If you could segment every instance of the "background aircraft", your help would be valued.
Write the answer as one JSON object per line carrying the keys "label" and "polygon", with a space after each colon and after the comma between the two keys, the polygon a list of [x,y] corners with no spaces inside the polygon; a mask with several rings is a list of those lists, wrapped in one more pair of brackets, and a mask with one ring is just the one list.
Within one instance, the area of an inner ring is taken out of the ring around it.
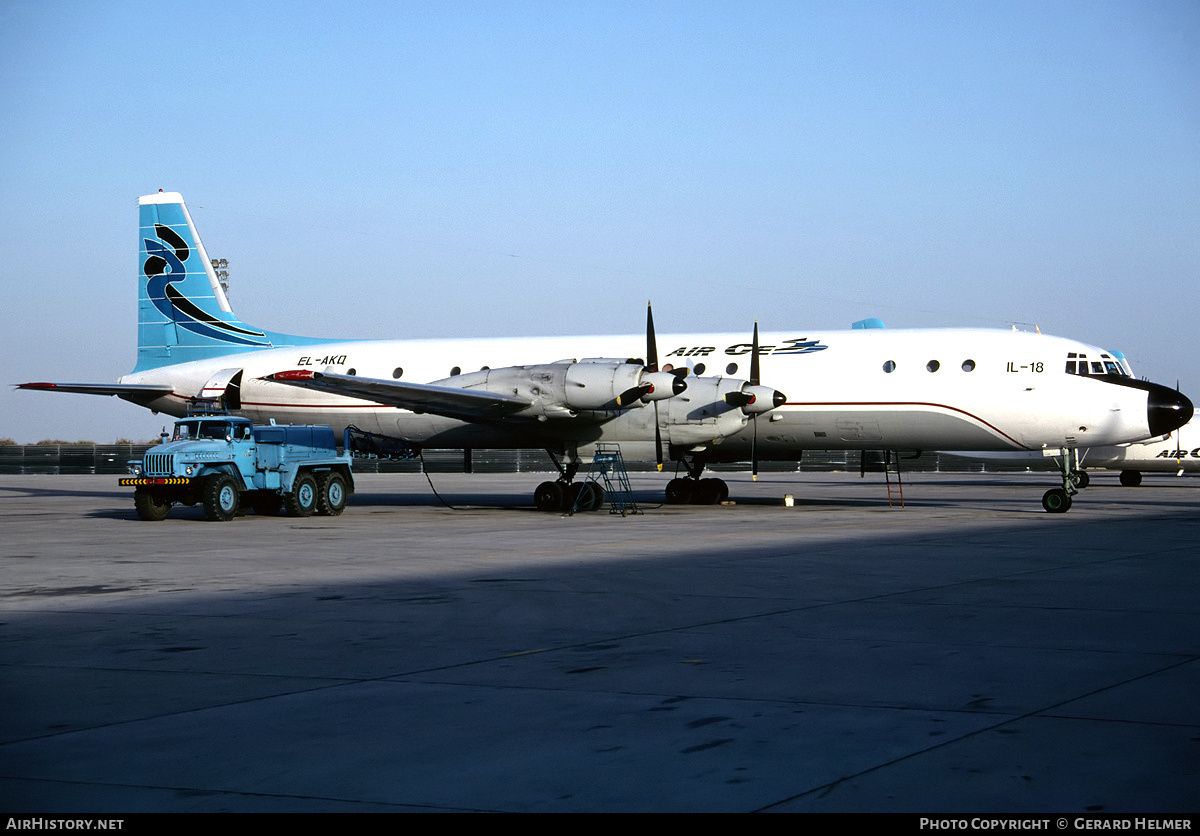
{"label": "background aircraft", "polygon": [[1120,470],[1120,481],[1122,485],[1133,487],[1141,484],[1143,472],[1180,474],[1200,472],[1200,434],[1191,421],[1168,435],[1147,440],[1118,445],[1092,448],[1080,457],[1082,467],[1088,469]]}
{"label": "background aircraft", "polygon": [[[234,315],[180,194],[161,192],[140,198],[139,337],[137,365],[116,384],[27,383],[19,388],[116,396],[156,411],[182,416],[196,398],[218,401],[253,420],[332,424],[338,432],[350,425],[421,448],[525,447],[546,449],[560,469],[560,479],[540,486],[534,499],[543,510],[559,509],[577,494],[576,471],[601,443],[619,443],[626,458],[679,461],[687,474],[667,484],[668,501],[717,502],[729,494],[723,480],[700,478],[709,462],[797,460],[806,449],[1078,450],[1167,434],[1191,419],[1192,403],[1174,389],[1134,379],[1111,353],[1095,346],[1037,333],[980,329],[887,330],[875,327],[820,333],[798,330],[763,334],[674,334],[658,338],[648,315],[646,337],[604,336],[467,340],[331,341],[270,332],[244,323]],[[1064,467],[1063,487],[1045,492],[1043,506],[1054,513],[1069,509],[1075,487]]]}

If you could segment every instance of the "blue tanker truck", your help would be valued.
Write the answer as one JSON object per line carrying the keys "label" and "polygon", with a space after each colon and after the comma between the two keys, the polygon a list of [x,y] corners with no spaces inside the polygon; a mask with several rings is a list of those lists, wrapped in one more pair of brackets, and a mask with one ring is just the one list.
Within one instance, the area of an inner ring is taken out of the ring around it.
{"label": "blue tanker truck", "polygon": [[135,487],[134,502],[139,519],[150,521],[164,520],[173,504],[202,505],[208,520],[228,521],[248,509],[264,515],[308,516],[314,514],[339,515],[354,489],[349,450],[339,455],[332,427],[319,425],[253,425],[249,419],[224,415],[185,418],[176,422],[171,439],[148,450],[141,461],[130,462],[131,477],[120,479],[120,485]]}

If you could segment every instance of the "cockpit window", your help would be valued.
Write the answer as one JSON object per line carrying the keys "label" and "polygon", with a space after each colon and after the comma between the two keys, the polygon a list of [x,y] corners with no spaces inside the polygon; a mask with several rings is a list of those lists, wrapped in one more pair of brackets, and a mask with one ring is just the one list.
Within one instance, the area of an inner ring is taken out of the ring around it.
{"label": "cockpit window", "polygon": [[1089,359],[1086,354],[1069,351],[1065,365],[1065,373],[1085,376],[1094,375],[1111,375],[1125,377],[1130,376],[1123,364],[1119,362],[1108,354],[1101,354],[1099,359]]}

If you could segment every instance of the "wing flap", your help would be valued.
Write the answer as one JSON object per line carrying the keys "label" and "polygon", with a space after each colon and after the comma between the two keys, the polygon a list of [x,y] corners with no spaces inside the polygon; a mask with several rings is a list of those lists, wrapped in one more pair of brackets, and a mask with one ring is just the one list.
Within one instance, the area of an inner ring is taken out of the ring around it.
{"label": "wing flap", "polygon": [[380,404],[470,421],[498,421],[507,419],[531,406],[531,401],[521,397],[463,388],[368,378],[356,376],[300,370],[292,370],[266,375],[262,379],[288,385],[367,400]]}

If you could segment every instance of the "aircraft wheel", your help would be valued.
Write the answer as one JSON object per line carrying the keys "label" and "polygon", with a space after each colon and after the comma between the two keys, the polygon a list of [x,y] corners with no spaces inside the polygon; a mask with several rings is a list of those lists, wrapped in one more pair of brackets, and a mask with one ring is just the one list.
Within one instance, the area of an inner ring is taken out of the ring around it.
{"label": "aircraft wheel", "polygon": [[134,499],[135,509],[139,518],[144,521],[161,521],[168,516],[171,504],[169,500],[159,498],[153,491],[135,489]]}
{"label": "aircraft wheel", "polygon": [[594,511],[600,508],[603,502],[603,488],[594,482],[586,481],[572,484],[567,493],[570,503],[570,507],[579,511]]}
{"label": "aircraft wheel", "polygon": [[1071,481],[1077,489],[1083,489],[1088,487],[1090,483],[1090,475],[1085,471],[1075,471],[1070,474]]}
{"label": "aircraft wheel", "polygon": [[295,517],[307,517],[312,515],[316,509],[318,490],[315,478],[309,472],[304,472],[297,475],[294,481],[292,491],[284,497],[284,506],[288,515]]}
{"label": "aircraft wheel", "polygon": [[1072,504],[1072,500],[1065,490],[1057,487],[1046,492],[1042,499],[1042,503],[1045,510],[1050,513],[1064,513],[1070,509]]}
{"label": "aircraft wheel", "polygon": [[712,505],[720,503],[721,488],[722,480],[714,479],[702,479],[695,483],[692,490],[691,499],[692,504],[703,505]]}
{"label": "aircraft wheel", "polygon": [[203,489],[203,495],[202,500],[206,518],[211,521],[229,521],[233,519],[239,508],[239,493],[236,483],[230,475],[215,475],[207,479]]}
{"label": "aircraft wheel", "polygon": [[336,516],[341,514],[346,506],[347,494],[345,478],[340,474],[334,471],[328,471],[322,475],[318,482],[316,513],[320,515],[331,516]]}
{"label": "aircraft wheel", "polygon": [[669,481],[665,490],[665,498],[667,504],[674,505],[687,504],[691,499],[694,489],[696,483],[692,480],[677,478]]}
{"label": "aircraft wheel", "polygon": [[723,479],[715,478],[711,481],[713,481],[717,494],[717,504],[724,502],[729,499],[729,489],[727,484]]}
{"label": "aircraft wheel", "polygon": [[1139,471],[1131,470],[1124,470],[1120,472],[1119,479],[1121,485],[1128,487],[1136,487],[1140,485],[1142,481],[1142,475]]}
{"label": "aircraft wheel", "polygon": [[555,512],[563,509],[565,494],[563,483],[547,481],[540,484],[534,492],[534,503],[539,511],[548,512]]}
{"label": "aircraft wheel", "polygon": [[[590,502],[590,493],[588,491],[586,482],[574,482],[567,485],[564,491],[564,496],[565,510],[570,511],[576,510],[581,511],[586,511]],[[586,491],[587,496],[584,495]]]}

